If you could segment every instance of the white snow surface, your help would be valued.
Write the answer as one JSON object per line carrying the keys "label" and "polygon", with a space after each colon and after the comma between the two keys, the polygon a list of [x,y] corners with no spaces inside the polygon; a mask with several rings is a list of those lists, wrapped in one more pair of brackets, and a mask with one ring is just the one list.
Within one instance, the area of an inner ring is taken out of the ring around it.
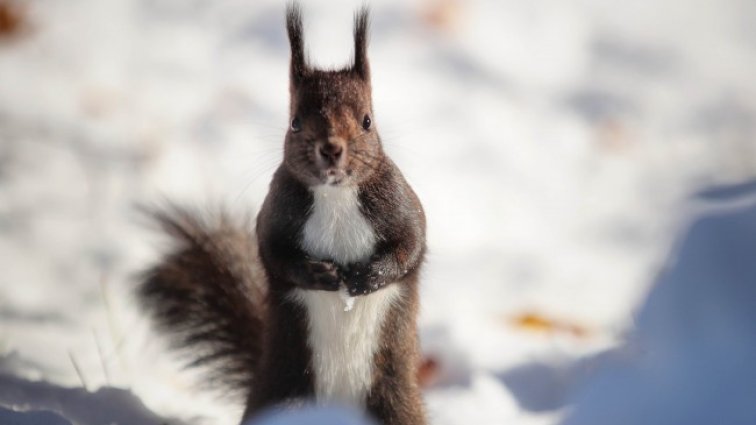
{"label": "white snow surface", "polygon": [[[756,300],[728,290],[756,283],[753,267],[730,273],[728,262],[710,262],[705,279],[663,273],[652,291],[657,274],[677,256],[674,242],[696,218],[722,209],[743,209],[745,219],[727,221],[727,235],[754,234],[748,185],[737,195],[689,197],[704,188],[756,179],[756,3],[749,0],[576,1],[544,0],[388,0],[371,2],[373,17],[370,50],[376,125],[386,149],[419,194],[428,216],[428,256],[423,275],[420,332],[424,351],[440,366],[425,396],[432,424],[606,424],[613,405],[628,423],[684,423],[706,399],[712,415],[720,411],[751,420],[754,407],[741,402],[755,389],[745,384],[746,354],[756,352],[752,318]],[[165,244],[133,206],[168,199],[202,207],[224,203],[240,213],[257,211],[279,160],[288,117],[288,47],[283,26],[284,2],[269,0],[43,0],[23,3],[29,25],[21,36],[0,42],[0,371],[29,384],[28,401],[0,397],[0,406],[64,413],[65,394],[73,389],[129,389],[154,413],[196,424],[236,424],[242,409],[239,399],[221,395],[197,373],[181,369],[184,359],[170,351],[132,301],[136,274],[155,260]],[[349,61],[353,0],[312,0],[304,4],[307,46],[313,63],[339,67]],[[712,236],[694,254],[716,259],[752,246],[737,242],[734,249]],[[662,404],[664,394],[712,380],[738,397],[691,391]],[[41,382],[53,389],[43,404],[34,385]],[[670,385],[654,387],[656,376]],[[700,371],[725,362],[707,375]],[[92,410],[103,406],[92,396]]]}

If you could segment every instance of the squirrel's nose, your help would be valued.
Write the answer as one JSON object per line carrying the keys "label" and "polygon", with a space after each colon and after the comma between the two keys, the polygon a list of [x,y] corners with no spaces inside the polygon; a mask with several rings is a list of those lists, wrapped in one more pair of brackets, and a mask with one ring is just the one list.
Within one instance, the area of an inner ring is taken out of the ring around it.
{"label": "squirrel's nose", "polygon": [[338,162],[342,155],[344,150],[342,145],[334,143],[329,142],[320,146],[318,150],[319,154],[325,159],[332,164]]}

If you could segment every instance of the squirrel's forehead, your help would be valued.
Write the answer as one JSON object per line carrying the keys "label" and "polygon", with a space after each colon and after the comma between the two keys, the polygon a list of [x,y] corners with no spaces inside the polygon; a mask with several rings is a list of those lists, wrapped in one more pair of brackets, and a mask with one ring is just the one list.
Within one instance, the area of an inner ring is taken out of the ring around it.
{"label": "squirrel's forehead", "polygon": [[323,107],[343,106],[352,105],[356,106],[367,100],[369,95],[367,87],[351,78],[326,77],[324,78],[315,78],[309,81],[304,81],[297,91],[300,101]]}
{"label": "squirrel's forehead", "polygon": [[324,111],[332,110],[337,110],[355,108],[361,109],[364,101],[360,92],[352,90],[325,90],[309,91],[303,88],[299,93],[299,107],[305,109]]}

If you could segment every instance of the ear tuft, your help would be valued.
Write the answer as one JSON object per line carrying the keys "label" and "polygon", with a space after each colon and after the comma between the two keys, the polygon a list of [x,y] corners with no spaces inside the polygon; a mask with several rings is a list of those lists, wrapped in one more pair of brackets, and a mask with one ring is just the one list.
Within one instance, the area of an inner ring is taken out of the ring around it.
{"label": "ear tuft", "polygon": [[290,76],[292,84],[299,83],[304,77],[308,70],[305,57],[303,35],[303,31],[301,7],[299,3],[295,1],[287,4],[286,19],[286,25],[291,51]]}
{"label": "ear tuft", "polygon": [[370,22],[369,15],[369,9],[366,5],[355,13],[354,30],[354,61],[352,71],[356,73],[365,80],[369,80],[369,64],[367,56],[367,52],[368,34]]}

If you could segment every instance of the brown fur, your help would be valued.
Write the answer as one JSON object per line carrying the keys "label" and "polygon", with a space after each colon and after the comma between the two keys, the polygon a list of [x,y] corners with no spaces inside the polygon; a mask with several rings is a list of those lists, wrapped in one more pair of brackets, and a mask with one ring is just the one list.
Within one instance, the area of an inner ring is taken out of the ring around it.
{"label": "brown fur", "polygon": [[207,214],[204,218],[197,212],[171,206],[150,214],[173,240],[173,252],[165,257],[161,263],[144,273],[138,295],[144,308],[151,313],[160,329],[172,333],[175,347],[192,349],[195,356],[191,366],[208,365],[216,372],[211,375],[227,388],[246,390],[251,386],[262,348],[261,343],[262,321],[266,313],[266,292],[265,279],[257,258],[257,244],[247,220],[236,223],[227,213]]}

